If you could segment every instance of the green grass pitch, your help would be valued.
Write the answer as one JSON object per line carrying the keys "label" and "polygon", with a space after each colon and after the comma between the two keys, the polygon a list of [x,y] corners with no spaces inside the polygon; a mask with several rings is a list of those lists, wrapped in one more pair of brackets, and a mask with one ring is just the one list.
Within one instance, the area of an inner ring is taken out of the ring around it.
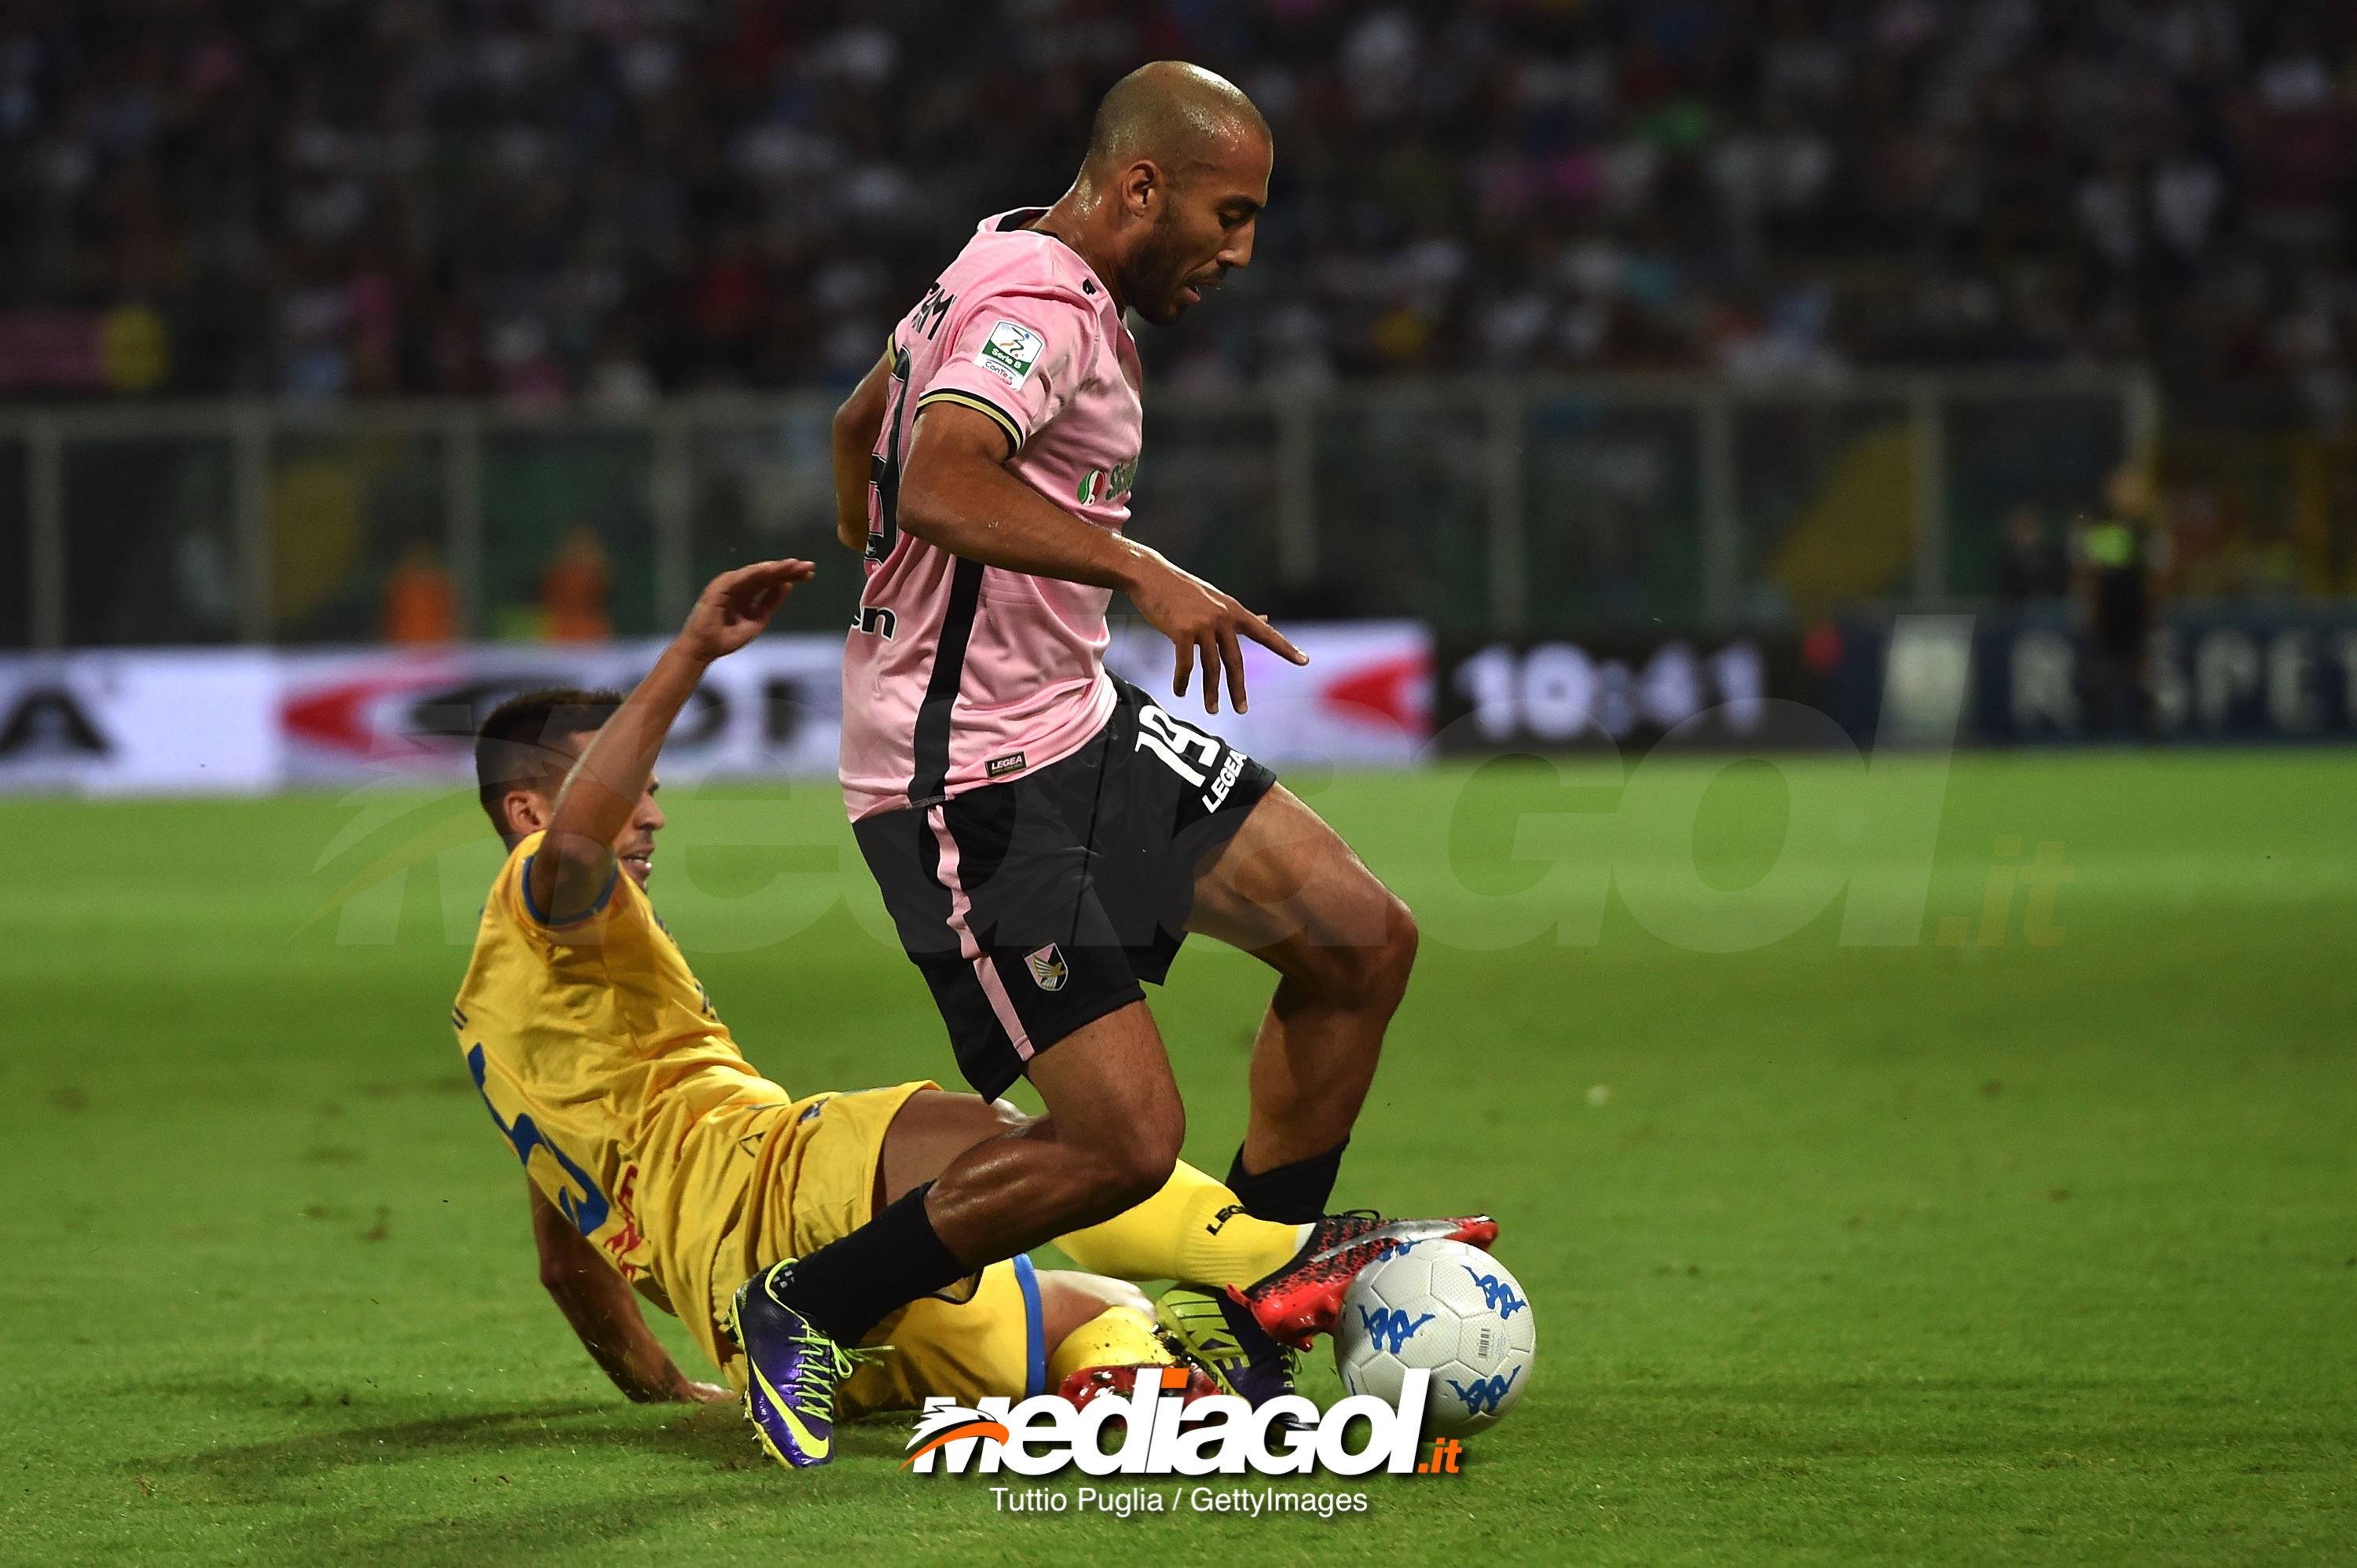
{"label": "green grass pitch", "polygon": [[[0,890],[0,1141],[6,1162],[0,1319],[0,1561],[33,1563],[1619,1563],[1889,1560],[2215,1562],[2357,1558],[2357,767],[2339,754],[1960,757],[1949,783],[1921,944],[1842,946],[1840,906],[1755,951],[1699,953],[1645,930],[1616,896],[1592,944],[1531,936],[1525,916],[1555,885],[1512,857],[1513,814],[1609,808],[1616,773],[1514,768],[1309,780],[1307,792],[1425,914],[1428,940],[1337,1198],[1413,1212],[1491,1208],[1539,1316],[1541,1356],[1530,1395],[1452,1478],[1370,1478],[1371,1511],[1336,1520],[1000,1515],[984,1483],[897,1474],[903,1420],[855,1428],[831,1470],[791,1477],[759,1462],[734,1412],[629,1406],[597,1375],[535,1283],[520,1175],[468,1086],[445,1019],[490,858],[464,795],[307,796],[242,803],[0,804],[12,867]],[[754,1061],[799,1091],[952,1072],[918,976],[888,945],[829,788],[737,793],[677,788],[656,897]],[[1246,1042],[1267,984],[1250,960],[1194,947],[1157,1004],[1189,1102],[1192,1157],[1222,1170],[1242,1122]],[[1703,795],[1687,867],[1721,888],[1760,875],[1784,831],[1786,784],[1755,762]],[[2071,873],[2035,942],[2022,874],[2043,843]]]}

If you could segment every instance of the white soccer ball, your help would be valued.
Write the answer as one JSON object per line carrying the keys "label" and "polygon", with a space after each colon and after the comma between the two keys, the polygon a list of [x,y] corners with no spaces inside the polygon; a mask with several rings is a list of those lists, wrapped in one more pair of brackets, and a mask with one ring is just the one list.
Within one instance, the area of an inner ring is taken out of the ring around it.
{"label": "white soccer ball", "polygon": [[1409,1368],[1431,1370],[1428,1430],[1437,1435],[1461,1435],[1489,1427],[1520,1399],[1528,1383],[1536,1344],[1533,1312],[1519,1282],[1490,1254],[1460,1241],[1429,1240],[1416,1243],[1361,1271],[1346,1294],[1333,1336],[1338,1372],[1348,1392],[1395,1401]]}

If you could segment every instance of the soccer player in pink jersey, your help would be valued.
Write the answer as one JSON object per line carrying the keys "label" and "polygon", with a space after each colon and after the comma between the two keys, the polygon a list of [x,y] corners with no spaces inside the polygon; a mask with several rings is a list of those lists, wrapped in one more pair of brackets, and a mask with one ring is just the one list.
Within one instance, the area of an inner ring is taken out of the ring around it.
{"label": "soccer player in pink jersey", "polygon": [[[1228,1184],[1253,1216],[1314,1227],[1295,1262],[1252,1289],[1166,1303],[1165,1322],[1231,1391],[1259,1401],[1291,1389],[1286,1351],[1321,1326],[1301,1305],[1382,1251],[1372,1216],[1326,1214],[1327,1201],[1417,948],[1412,914],[1270,770],[1103,670],[1107,603],[1116,589],[1176,645],[1175,694],[1200,672],[1205,710],[1246,706],[1243,641],[1305,663],[1291,642],[1233,598],[1124,534],[1141,446],[1140,360],[1124,313],[1167,325],[1250,257],[1274,156],[1265,120],[1232,83],[1192,66],[1161,61],[1118,82],[1100,106],[1081,174],[1055,206],[991,217],[906,317],[834,423],[834,471],[843,542],[866,553],[868,576],[845,660],[841,779],[862,851],[948,1026],[962,1070],[986,1100],[1028,1076],[1048,1114],[977,1145],[848,1236],[757,1275],[738,1296],[738,1321],[774,1413],[826,1407],[834,1347],[856,1345],[888,1312],[1057,1236],[1115,1215],[1160,1190],[1181,1151],[1184,1109],[1140,983],[1160,983],[1187,932],[1202,932],[1262,958],[1280,977],[1254,1047],[1250,1122]],[[1496,1226],[1476,1218],[1397,1224],[1487,1243]]]}

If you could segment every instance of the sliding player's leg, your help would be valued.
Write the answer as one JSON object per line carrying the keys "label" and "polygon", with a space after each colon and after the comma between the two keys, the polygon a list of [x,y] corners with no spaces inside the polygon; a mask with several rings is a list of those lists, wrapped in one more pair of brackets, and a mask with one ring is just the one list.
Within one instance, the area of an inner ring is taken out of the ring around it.
{"label": "sliding player's leg", "polygon": [[1229,1187],[1182,1160],[1160,1190],[1141,1203],[1099,1224],[1054,1238],[1057,1245],[1083,1270],[1125,1280],[1178,1280],[1215,1286],[1250,1285],[1282,1268],[1298,1253],[1315,1227],[1266,1221],[1250,1215]]}
{"label": "sliding player's leg", "polygon": [[1092,1273],[1060,1270],[1038,1273],[1046,1339],[1051,1345],[1045,1379],[1046,1388],[1058,1391],[1076,1373],[1089,1369],[1169,1365],[1175,1359],[1154,1323],[1152,1303],[1129,1282]]}
{"label": "sliding player's leg", "polygon": [[1039,1270],[1021,1257],[984,1269],[972,1297],[956,1305],[929,1296],[889,1315],[877,1330],[878,1348],[866,1354],[841,1390],[837,1407],[845,1418],[879,1410],[919,1408],[927,1397],[946,1396],[965,1406],[993,1395],[1017,1400],[1060,1390],[1074,1373],[1086,1369],[1170,1366],[1175,1358],[1157,1330],[1146,1298],[1126,1282],[1071,1271]]}
{"label": "sliding player's leg", "polygon": [[1280,785],[1258,800],[1242,828],[1199,869],[1188,928],[1252,953],[1279,972],[1279,983],[1258,1030],[1251,1066],[1251,1118],[1227,1183],[1255,1216],[1282,1222],[1313,1221],[1326,1212],[1344,1147],[1372,1081],[1386,1029],[1408,983],[1419,938],[1414,918],[1329,825]]}

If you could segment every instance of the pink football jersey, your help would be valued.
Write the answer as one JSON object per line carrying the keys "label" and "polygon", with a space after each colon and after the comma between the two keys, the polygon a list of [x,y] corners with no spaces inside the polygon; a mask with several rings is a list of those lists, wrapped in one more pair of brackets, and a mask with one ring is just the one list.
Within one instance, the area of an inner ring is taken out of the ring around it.
{"label": "pink football jersey", "polygon": [[1050,501],[1092,525],[1121,529],[1142,443],[1141,369],[1135,345],[1102,283],[1078,254],[1053,237],[1026,229],[1041,209],[991,217],[891,335],[892,372],[884,422],[872,460],[866,582],[844,661],[841,779],[852,818],[940,799],[1046,766],[1075,751],[1107,722],[1114,694],[1103,668],[1109,590],[982,565],[902,533],[896,523],[899,479],[920,410],[944,402],[976,411],[996,422],[1013,447],[1009,470]]}

